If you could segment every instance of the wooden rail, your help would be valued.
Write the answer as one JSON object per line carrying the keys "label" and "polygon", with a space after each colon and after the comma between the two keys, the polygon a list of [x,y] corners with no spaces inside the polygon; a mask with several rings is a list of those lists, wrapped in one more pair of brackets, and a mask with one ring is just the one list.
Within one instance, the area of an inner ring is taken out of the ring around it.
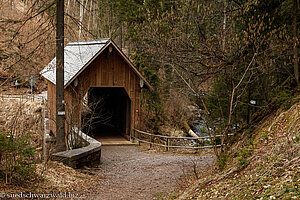
{"label": "wooden rail", "polygon": [[[197,138],[193,137],[177,137],[158,135],[152,134],[147,132],[136,129],[134,129],[135,134],[134,135],[134,139],[136,139],[139,144],[141,143],[145,143],[150,145],[150,147],[154,146],[158,146],[163,147],[168,151],[172,148],[195,149],[194,150],[202,149],[206,149],[213,148],[213,145],[205,145],[205,142],[210,141],[213,139],[209,136],[201,137]],[[195,146],[190,146],[190,145],[193,140],[197,142],[196,143]],[[220,138],[224,136],[222,135],[216,135],[216,138]],[[218,144],[217,147],[221,147],[221,144]],[[230,134],[227,136],[232,136],[235,134]]]}
{"label": "wooden rail", "polygon": [[46,103],[46,98],[45,98],[41,96],[28,94],[26,93],[3,93],[1,91],[0,95],[0,98],[3,99],[17,99],[26,100],[37,101],[41,102]]}

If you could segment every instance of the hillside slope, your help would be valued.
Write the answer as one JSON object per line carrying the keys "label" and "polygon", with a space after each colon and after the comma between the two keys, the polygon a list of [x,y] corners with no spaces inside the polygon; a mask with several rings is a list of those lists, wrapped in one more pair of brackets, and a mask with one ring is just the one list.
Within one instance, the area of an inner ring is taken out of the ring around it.
{"label": "hillside slope", "polygon": [[299,96],[295,99],[298,103],[294,104],[291,108],[286,111],[270,116],[262,122],[254,133],[249,136],[245,137],[242,141],[237,143],[228,157],[228,167],[222,172],[213,171],[208,175],[198,180],[187,190],[177,198],[181,200],[192,199],[300,199],[300,190],[299,186],[300,178],[300,106]]}

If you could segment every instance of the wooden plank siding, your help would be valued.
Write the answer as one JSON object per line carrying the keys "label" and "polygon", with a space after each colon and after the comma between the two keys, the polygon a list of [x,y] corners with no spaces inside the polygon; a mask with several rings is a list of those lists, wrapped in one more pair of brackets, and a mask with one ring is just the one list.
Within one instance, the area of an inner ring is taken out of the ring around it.
{"label": "wooden plank siding", "polygon": [[[81,124],[81,104],[80,100],[88,91],[92,87],[123,87],[131,101],[130,110],[131,113],[130,118],[130,132],[126,131],[125,136],[128,140],[133,132],[133,128],[140,128],[140,110],[141,96],[140,79],[128,64],[113,47],[113,52],[109,52],[109,48],[107,48],[84,70],[76,77],[76,79],[65,88],[66,117],[66,123],[70,121],[70,115],[75,118],[73,123]],[[48,99],[50,115],[55,117],[55,85],[48,80]],[[50,124],[50,128],[55,134],[55,120]],[[75,86],[74,82],[78,82],[78,86]],[[70,129],[70,124],[66,124]]]}

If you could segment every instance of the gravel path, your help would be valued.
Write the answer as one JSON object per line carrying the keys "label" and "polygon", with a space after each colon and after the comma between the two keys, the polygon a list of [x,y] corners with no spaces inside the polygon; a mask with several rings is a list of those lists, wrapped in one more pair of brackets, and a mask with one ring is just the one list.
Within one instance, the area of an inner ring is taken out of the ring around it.
{"label": "gravel path", "polygon": [[131,200],[142,200],[153,199],[158,193],[170,192],[176,188],[178,179],[188,171],[192,169],[193,163],[196,163],[198,169],[206,167],[213,164],[215,158],[213,155],[201,156],[179,155],[146,153],[141,151],[138,147],[132,146],[102,146],[102,153],[101,164],[97,172],[103,179],[95,188],[92,196],[91,193],[89,199],[102,200],[118,200],[122,199]]}

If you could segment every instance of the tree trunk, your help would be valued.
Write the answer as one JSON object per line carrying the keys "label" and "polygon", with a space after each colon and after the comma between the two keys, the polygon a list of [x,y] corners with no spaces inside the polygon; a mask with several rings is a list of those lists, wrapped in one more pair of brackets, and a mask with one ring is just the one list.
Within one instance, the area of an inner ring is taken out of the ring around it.
{"label": "tree trunk", "polygon": [[120,48],[122,51],[123,47],[123,23],[121,20],[120,25]]}
{"label": "tree trunk", "polygon": [[91,16],[92,18],[94,14],[95,15],[93,8],[93,0],[91,0],[90,3],[89,11],[88,22],[88,28],[87,26],[88,31],[92,31],[90,30]]}
{"label": "tree trunk", "polygon": [[[66,13],[69,14],[72,14],[70,13],[69,13],[70,1],[70,0],[67,1],[66,9]],[[67,24],[69,24],[69,18],[68,16],[66,23]]]}
{"label": "tree trunk", "polygon": [[294,72],[297,85],[299,85],[299,69],[298,52],[298,43],[297,28],[298,10],[298,4],[297,0],[294,0],[293,7],[294,12],[293,17],[293,28],[294,42],[293,46],[294,54]]}
{"label": "tree trunk", "polygon": [[81,37],[82,28],[83,18],[83,14],[84,0],[81,0],[80,3],[79,7],[80,5],[80,11],[79,15],[80,13],[79,26],[79,41]]}
{"label": "tree trunk", "polygon": [[226,23],[227,17],[226,13],[227,5],[227,0],[224,0],[224,8],[223,13],[224,11],[223,22],[223,35],[222,48],[223,52],[225,52],[226,36]]}

